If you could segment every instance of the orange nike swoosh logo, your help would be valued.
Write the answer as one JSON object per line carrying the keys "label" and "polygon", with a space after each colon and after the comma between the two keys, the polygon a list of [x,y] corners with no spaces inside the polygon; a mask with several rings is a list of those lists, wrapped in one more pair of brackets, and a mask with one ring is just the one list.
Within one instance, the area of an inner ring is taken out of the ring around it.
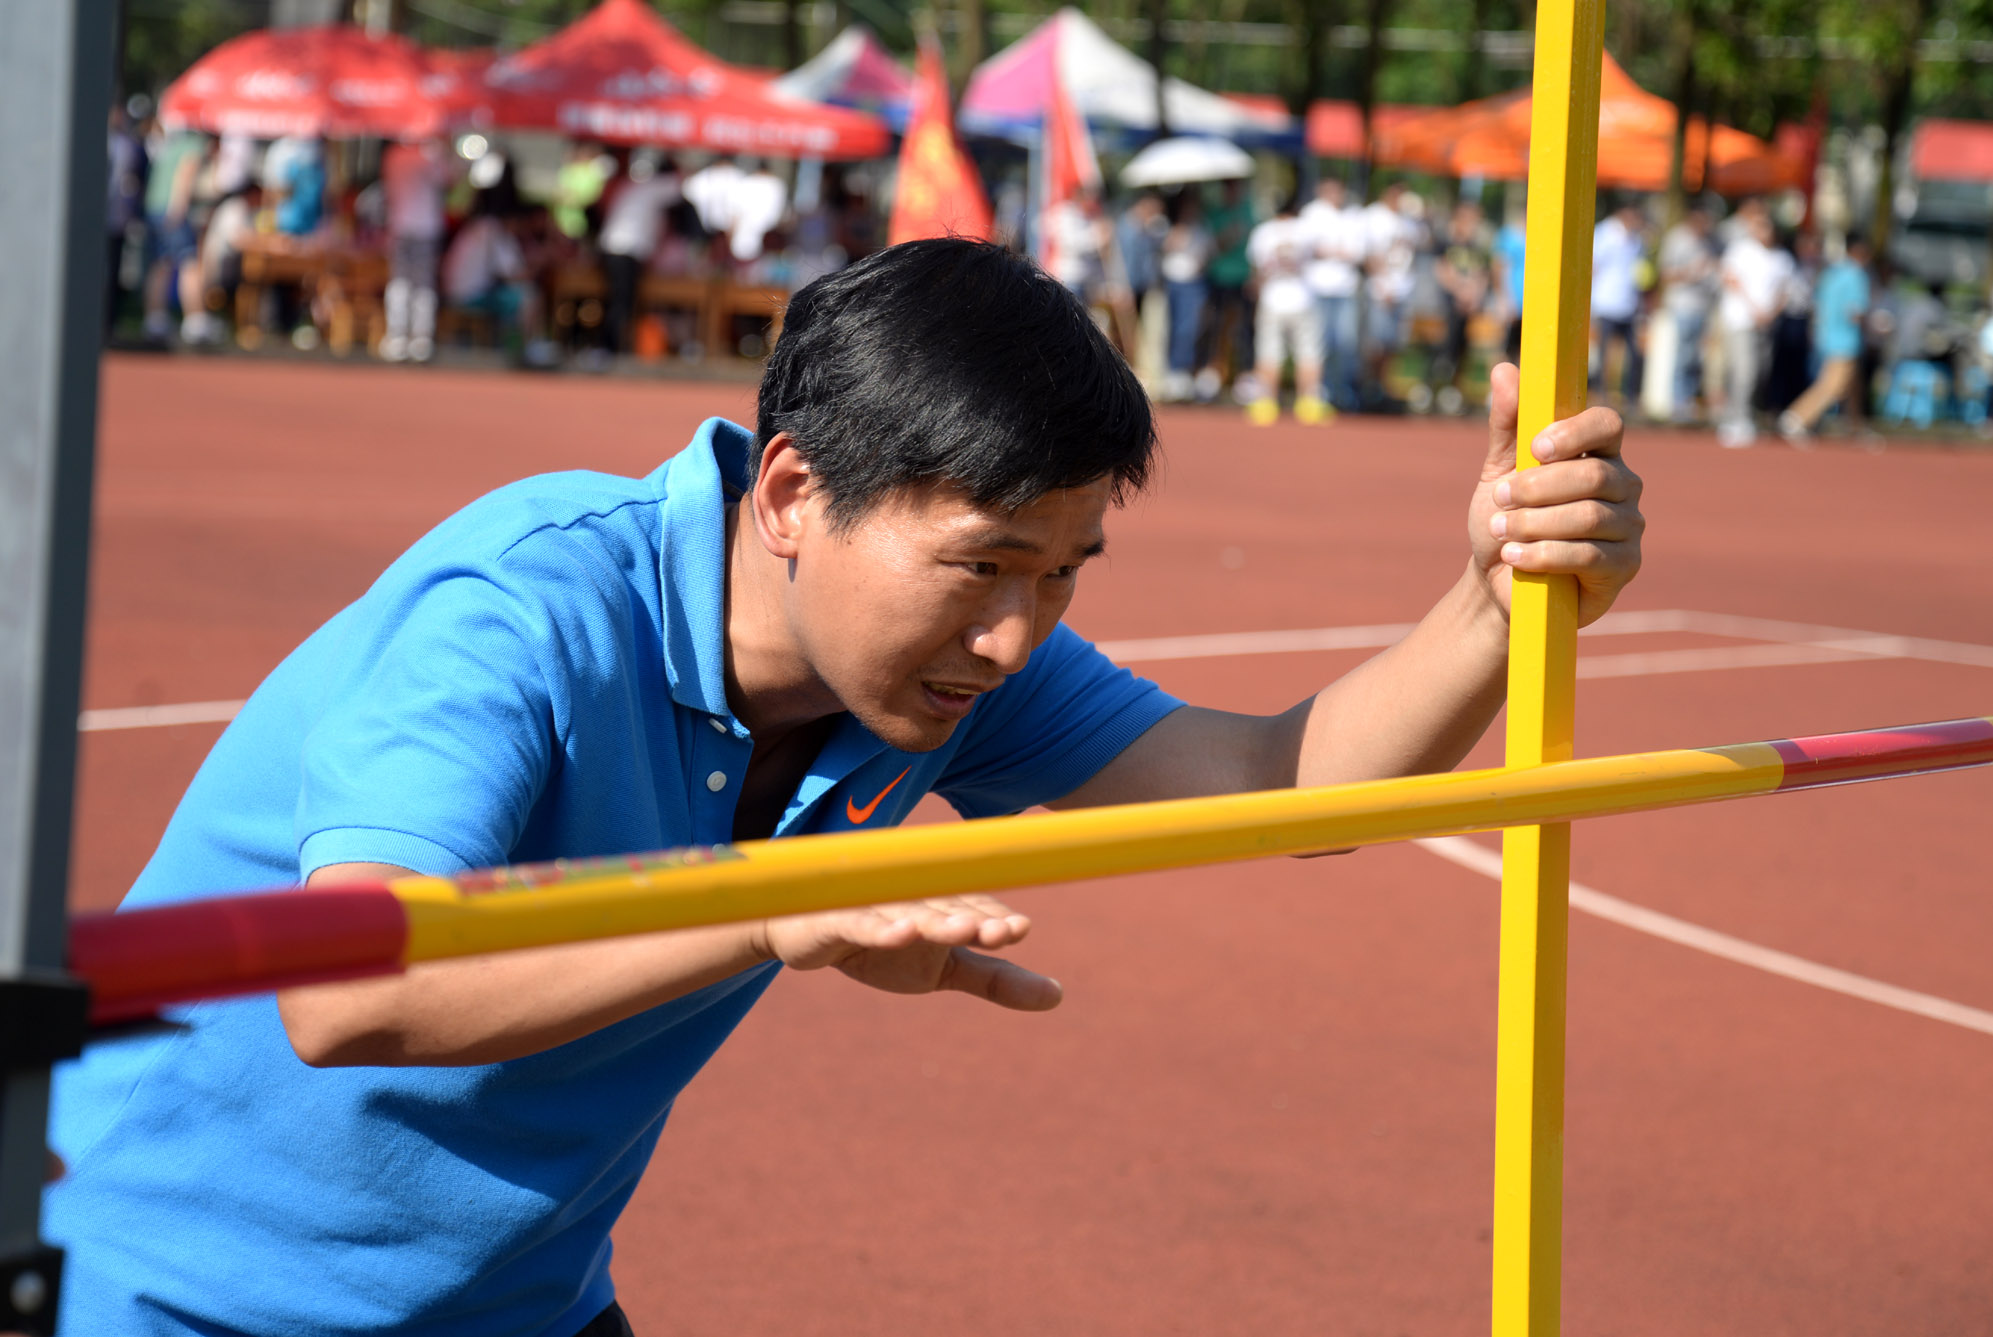
{"label": "orange nike swoosh logo", "polygon": [[848,796],[846,806],[848,819],[855,824],[863,824],[871,817],[884,797],[891,792],[909,771],[910,767],[905,769],[897,776],[868,803],[862,807],[856,805],[852,798]]}

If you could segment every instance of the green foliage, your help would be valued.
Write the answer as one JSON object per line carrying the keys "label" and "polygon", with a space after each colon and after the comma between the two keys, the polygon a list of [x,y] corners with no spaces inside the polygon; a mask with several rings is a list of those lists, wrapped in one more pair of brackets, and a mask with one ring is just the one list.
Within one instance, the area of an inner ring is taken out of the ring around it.
{"label": "green foliage", "polygon": [[[1644,87],[1675,97],[1685,55],[1693,62],[1695,103],[1723,120],[1764,136],[1780,121],[1802,119],[1819,92],[1837,123],[1865,123],[1885,116],[1892,79],[1910,70],[1909,112],[1993,118],[1993,63],[1973,61],[1966,43],[1993,39],[1993,0],[1610,0],[1606,45]],[[1165,0],[1170,19],[1192,25],[1168,45],[1167,70],[1208,87],[1294,97],[1310,89],[1322,97],[1355,98],[1361,85],[1366,53],[1346,30],[1362,26],[1371,0]],[[1378,101],[1443,104],[1502,91],[1528,81],[1527,63],[1476,52],[1468,35],[1480,30],[1525,32],[1534,24],[1534,0],[1388,0],[1386,25],[1397,31],[1376,72]],[[230,36],[268,21],[272,0],[127,0],[124,75],[127,90],[155,92],[200,54]],[[585,12],[593,0],[396,0],[396,24],[416,40],[439,45],[519,47],[557,29]],[[725,17],[725,0],[659,0],[659,8],[682,30],[726,59],[760,66],[782,63],[783,24]],[[917,11],[932,11],[945,37],[977,7],[964,0],[834,0],[816,26],[804,25],[805,50],[816,51],[846,21],[865,21],[901,53],[911,52]],[[981,0],[993,52],[1055,9],[1057,0]],[[1138,51],[1151,0],[1087,0],[1081,7]],[[1919,40],[1954,41],[1960,59],[1917,59]],[[777,0],[761,17],[776,17],[800,0]]]}
{"label": "green foliage", "polygon": [[189,65],[221,42],[267,23],[269,0],[126,0],[124,23],[121,92],[125,95],[144,94],[154,98]]}

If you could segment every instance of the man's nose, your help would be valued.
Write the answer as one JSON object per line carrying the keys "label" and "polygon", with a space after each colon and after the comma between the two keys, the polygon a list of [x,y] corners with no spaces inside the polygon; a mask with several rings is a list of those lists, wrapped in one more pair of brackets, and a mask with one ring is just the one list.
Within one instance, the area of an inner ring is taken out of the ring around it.
{"label": "man's nose", "polygon": [[1027,594],[992,602],[985,608],[983,620],[969,628],[964,642],[971,653],[994,664],[1006,675],[1017,673],[1025,667],[1032,651],[1035,620],[1035,601]]}

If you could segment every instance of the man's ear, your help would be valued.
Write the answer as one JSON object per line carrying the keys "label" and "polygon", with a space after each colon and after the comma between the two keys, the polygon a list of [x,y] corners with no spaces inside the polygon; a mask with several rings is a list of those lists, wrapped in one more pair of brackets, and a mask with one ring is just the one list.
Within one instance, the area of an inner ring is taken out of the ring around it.
{"label": "man's ear", "polygon": [[759,539],[768,552],[782,560],[792,560],[798,555],[801,538],[814,517],[814,478],[790,434],[781,431],[772,437],[763,451],[753,487],[746,499]]}

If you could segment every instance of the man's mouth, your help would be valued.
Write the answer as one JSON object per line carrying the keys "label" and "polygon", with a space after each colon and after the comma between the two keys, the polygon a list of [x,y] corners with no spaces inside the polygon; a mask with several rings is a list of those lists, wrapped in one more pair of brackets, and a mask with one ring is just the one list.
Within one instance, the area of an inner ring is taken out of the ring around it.
{"label": "man's mouth", "polygon": [[931,708],[945,717],[958,719],[968,714],[977,696],[989,689],[961,684],[922,680],[923,691]]}

